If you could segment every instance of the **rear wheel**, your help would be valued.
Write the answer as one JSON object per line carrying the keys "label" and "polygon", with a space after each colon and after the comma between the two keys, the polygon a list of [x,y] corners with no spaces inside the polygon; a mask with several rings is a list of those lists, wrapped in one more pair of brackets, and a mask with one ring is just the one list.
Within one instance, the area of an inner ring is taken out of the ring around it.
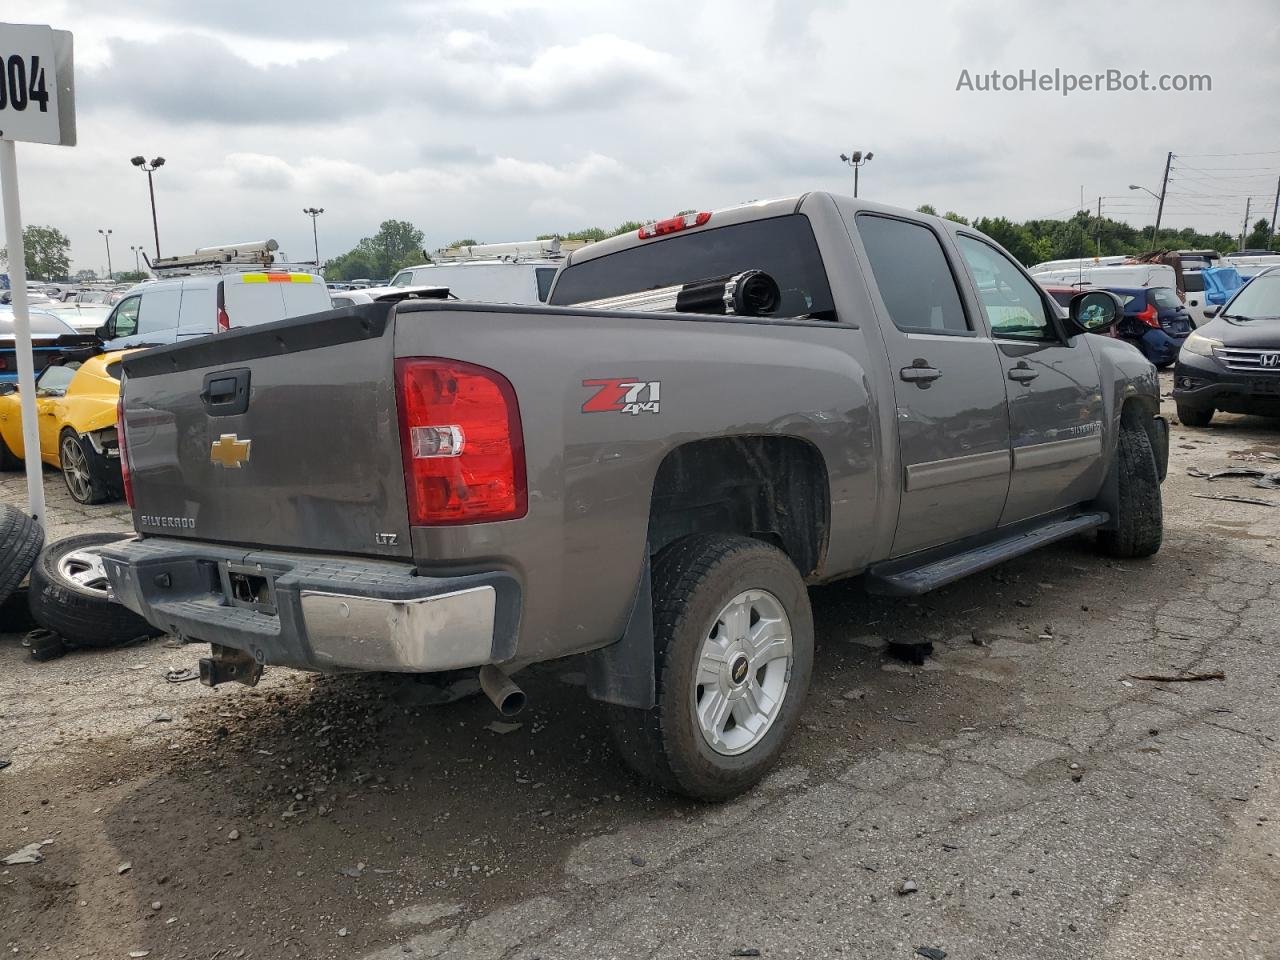
{"label": "rear wheel", "polygon": [[1123,558],[1139,558],[1155,554],[1161,547],[1163,532],[1161,488],[1157,463],[1147,432],[1141,424],[1122,420],[1114,469],[1118,475],[1117,528],[1098,532],[1098,542],[1103,551],[1112,556]]}
{"label": "rear wheel", "polygon": [[1187,426],[1199,428],[1208,427],[1215,411],[1213,407],[1201,408],[1188,407],[1178,404],[1176,408],[1177,417],[1181,423]]}
{"label": "rear wheel", "polygon": [[59,461],[65,483],[72,498],[80,504],[96,504],[118,498],[118,484],[113,482],[111,462],[95,450],[87,439],[79,436],[69,427],[62,431],[59,448]]}
{"label": "rear wheel", "polygon": [[813,625],[807,592],[798,572],[786,555],[768,544],[737,536],[699,535],[684,538],[663,550],[653,562],[653,593],[657,704],[650,710],[610,706],[610,725],[622,757],[638,773],[673,791],[704,800],[726,800],[754,786],[775,763],[801,714],[811,675],[813,655]]}
{"label": "rear wheel", "polygon": [[40,625],[60,635],[76,646],[101,647],[119,644],[144,636],[155,636],[161,632],[135,613],[113,599],[100,552],[101,546],[125,539],[119,534],[85,534],[67,538],[49,545],[32,566],[29,599],[32,615]]}

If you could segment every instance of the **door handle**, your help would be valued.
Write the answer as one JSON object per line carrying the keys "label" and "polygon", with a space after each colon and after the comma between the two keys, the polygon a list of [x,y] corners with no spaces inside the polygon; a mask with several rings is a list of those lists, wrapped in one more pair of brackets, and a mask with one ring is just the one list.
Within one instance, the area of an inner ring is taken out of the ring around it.
{"label": "door handle", "polygon": [[1009,370],[1007,374],[1009,379],[1020,383],[1028,383],[1039,377],[1039,372],[1025,365],[1019,365]]}
{"label": "door handle", "polygon": [[900,377],[904,382],[914,383],[923,389],[927,389],[933,381],[939,379],[942,375],[941,371],[929,365],[927,361],[918,357],[911,365],[900,370]]}

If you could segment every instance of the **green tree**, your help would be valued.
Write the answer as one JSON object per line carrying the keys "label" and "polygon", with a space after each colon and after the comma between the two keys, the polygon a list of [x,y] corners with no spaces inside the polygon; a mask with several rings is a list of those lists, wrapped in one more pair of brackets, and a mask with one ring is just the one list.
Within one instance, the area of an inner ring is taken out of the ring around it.
{"label": "green tree", "polygon": [[[27,275],[30,279],[61,280],[68,276],[70,263],[69,253],[70,241],[59,229],[49,226],[28,225],[23,231]],[[0,249],[0,259],[8,262],[7,249]]]}
{"label": "green tree", "polygon": [[328,280],[389,279],[398,269],[422,263],[424,259],[423,245],[423,233],[408,221],[387,220],[382,223],[374,236],[361,239],[353,250],[327,261],[324,267],[324,274]]}
{"label": "green tree", "polygon": [[114,275],[113,279],[118,282],[123,283],[139,283],[147,279],[149,275],[142,271],[117,271]]}
{"label": "green tree", "polygon": [[480,245],[479,241],[468,238],[469,239],[456,240],[451,242],[446,245],[446,249],[449,248],[464,246],[475,246]]}
{"label": "green tree", "polygon": [[1268,219],[1258,219],[1245,239],[1245,249],[1268,249],[1270,226]]}
{"label": "green tree", "polygon": [[970,225],[970,221],[968,219],[954,211],[948,210],[943,216],[943,218],[966,226]]}
{"label": "green tree", "polygon": [[928,203],[924,203],[916,208],[916,212],[923,214],[934,216],[938,215],[935,207]]}

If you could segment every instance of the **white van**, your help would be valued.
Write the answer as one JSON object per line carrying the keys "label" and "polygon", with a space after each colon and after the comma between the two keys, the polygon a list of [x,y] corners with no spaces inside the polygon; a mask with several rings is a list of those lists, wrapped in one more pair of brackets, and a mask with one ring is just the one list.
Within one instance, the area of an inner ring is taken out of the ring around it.
{"label": "white van", "polygon": [[331,299],[323,278],[313,273],[264,270],[256,271],[197,274],[145,282],[127,291],[97,333],[111,350],[148,345],[158,345],[213,334],[235,327],[261,324],[332,309]]}
{"label": "white van", "polygon": [[1096,266],[1083,265],[1067,268],[1047,269],[1043,266],[1034,267],[1029,271],[1034,279],[1043,284],[1070,286],[1079,288],[1094,287],[1160,287],[1177,288],[1177,279],[1174,269],[1166,264],[1132,264]]}
{"label": "white van", "polygon": [[391,280],[390,288],[437,286],[447,287],[452,294],[461,300],[513,304],[535,304],[545,302],[559,266],[558,262],[542,259],[517,261],[493,260],[475,260],[451,263],[426,264],[402,269]]}

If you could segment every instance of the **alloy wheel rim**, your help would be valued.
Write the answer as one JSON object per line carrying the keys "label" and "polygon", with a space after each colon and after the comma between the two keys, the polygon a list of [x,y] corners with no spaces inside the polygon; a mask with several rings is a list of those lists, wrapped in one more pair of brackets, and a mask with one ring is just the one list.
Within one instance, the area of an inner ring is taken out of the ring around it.
{"label": "alloy wheel rim", "polygon": [[94,549],[82,549],[67,553],[57,560],[56,569],[62,578],[83,590],[99,593],[105,596],[110,596],[110,585],[101,555]]}
{"label": "alloy wheel rim", "polygon": [[63,440],[61,457],[63,474],[70,493],[79,502],[86,502],[90,496],[91,484],[87,460],[79,441],[69,436]]}
{"label": "alloy wheel rim", "polygon": [[765,590],[746,590],[731,599],[714,618],[700,648],[691,693],[691,704],[695,721],[707,745],[719,755],[734,756],[750,750],[764,738],[780,714],[790,682],[793,652],[791,627],[785,610],[778,598]]}

